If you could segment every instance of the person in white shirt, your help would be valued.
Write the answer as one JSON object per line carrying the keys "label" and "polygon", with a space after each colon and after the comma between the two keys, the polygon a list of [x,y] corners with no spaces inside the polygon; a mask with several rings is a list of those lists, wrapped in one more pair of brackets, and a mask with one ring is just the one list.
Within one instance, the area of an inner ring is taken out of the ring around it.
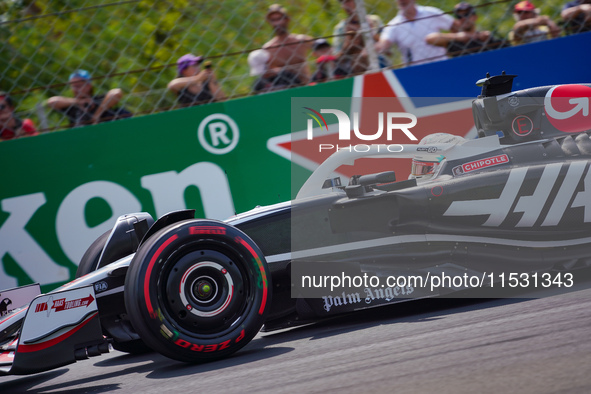
{"label": "person in white shirt", "polygon": [[451,30],[454,20],[452,16],[446,14],[441,10],[434,7],[417,5],[414,0],[397,0],[397,4],[399,11],[395,18],[390,21],[384,28],[381,33],[380,40],[375,46],[380,53],[384,53],[395,44],[402,55],[406,66],[426,63],[434,61],[446,59],[446,52],[445,48],[428,44],[424,39],[428,34],[445,30]]}

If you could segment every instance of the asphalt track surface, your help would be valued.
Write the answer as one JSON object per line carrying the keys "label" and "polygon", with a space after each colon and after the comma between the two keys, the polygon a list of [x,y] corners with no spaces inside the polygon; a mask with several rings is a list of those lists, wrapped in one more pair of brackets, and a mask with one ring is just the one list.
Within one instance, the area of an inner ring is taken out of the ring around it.
{"label": "asphalt track surface", "polygon": [[328,392],[359,393],[373,392],[414,393],[591,393],[591,274],[575,274],[575,286],[567,292],[559,289],[520,291],[511,299],[486,299],[422,300],[366,311],[320,323],[271,333],[261,333],[241,351],[227,359],[202,365],[188,365],[171,360],[157,354],[129,355],[117,351],[52,371],[30,376],[0,377],[0,393],[102,393],[107,392],[132,393],[238,393],[271,392],[277,393]]}

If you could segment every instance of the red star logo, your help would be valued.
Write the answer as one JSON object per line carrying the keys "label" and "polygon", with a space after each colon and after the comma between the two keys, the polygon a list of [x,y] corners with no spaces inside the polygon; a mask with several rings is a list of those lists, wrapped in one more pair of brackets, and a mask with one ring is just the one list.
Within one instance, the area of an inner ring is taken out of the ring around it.
{"label": "red star logo", "polygon": [[[374,141],[363,141],[356,138],[352,132],[350,141],[338,140],[338,123],[335,116],[331,114],[324,115],[329,127],[322,133],[314,133],[313,139],[309,140],[305,123],[300,131],[272,138],[268,142],[268,149],[312,171],[336,150],[336,146],[379,144],[415,144],[427,135],[435,133],[448,133],[468,137],[475,132],[471,106],[471,100],[456,99],[452,102],[426,98],[408,98],[404,89],[392,71],[383,72],[355,77],[352,97],[360,97],[353,100],[351,112],[359,112],[359,130],[366,135],[374,134],[379,128],[379,113],[397,112],[414,114],[417,118],[417,125],[408,130],[419,140],[413,141],[400,130],[394,130],[392,140],[388,141],[385,130],[380,138]],[[346,176],[390,170],[396,172],[398,180],[406,179],[410,173],[411,163],[407,160],[378,160],[379,164],[374,160],[357,160],[354,169],[349,166],[342,166],[337,172]],[[328,148],[319,149],[320,143],[324,147],[334,146],[333,150]],[[415,103],[435,103],[419,106]],[[326,108],[330,108],[330,102],[326,102]],[[349,115],[352,123],[353,117]]]}

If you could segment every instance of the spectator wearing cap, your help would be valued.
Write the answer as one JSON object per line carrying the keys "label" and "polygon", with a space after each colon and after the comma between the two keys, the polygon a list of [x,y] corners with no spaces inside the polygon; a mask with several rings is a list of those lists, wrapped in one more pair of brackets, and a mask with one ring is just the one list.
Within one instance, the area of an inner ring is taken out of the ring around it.
{"label": "spectator wearing cap", "polygon": [[[315,41],[313,47],[313,56],[315,56],[317,68],[312,77],[312,82],[320,82],[333,79],[342,78],[354,74],[356,71],[351,60],[342,54],[334,54],[332,45],[325,39],[322,38]],[[368,62],[366,56],[365,59],[364,66],[366,67]],[[346,42],[343,48],[346,49],[349,44]]]}
{"label": "spectator wearing cap", "polygon": [[131,113],[125,109],[117,107],[117,105],[121,99],[123,94],[121,89],[117,88],[109,90],[105,95],[95,95],[90,73],[85,70],[77,70],[69,76],[69,84],[74,97],[55,96],[48,99],[46,103],[51,109],[61,112],[66,115],[69,120],[71,127],[91,124],[123,118],[130,117]]}
{"label": "spectator wearing cap", "polygon": [[333,56],[334,46],[330,44],[327,40],[323,38],[319,38],[314,41],[312,49],[313,51],[312,53],[315,58],[319,58],[323,56]]}
{"label": "spectator wearing cap", "polygon": [[329,42],[325,39],[322,38],[315,41],[313,47],[313,53],[317,67],[315,72],[313,73],[311,81],[314,82],[321,82],[335,78],[337,69],[336,68],[337,57],[333,54],[333,48]]}
{"label": "spectator wearing cap", "polygon": [[38,135],[35,125],[32,120],[28,119],[23,120],[17,117],[14,112],[15,108],[14,100],[5,92],[0,92],[0,140],[8,140],[26,136]]}
{"label": "spectator wearing cap", "polygon": [[512,29],[509,33],[509,39],[512,45],[522,44],[541,41],[559,36],[561,31],[557,24],[551,20],[548,16],[539,14],[539,11],[530,1],[526,0],[520,2],[515,5],[513,14],[516,21]]}
{"label": "spectator wearing cap", "polygon": [[393,45],[397,46],[407,66],[426,63],[446,59],[446,52],[445,48],[428,44],[424,39],[429,33],[451,30],[454,19],[436,7],[417,5],[414,0],[397,0],[398,14],[383,28],[379,41],[376,45],[376,50],[381,53],[386,53]]}
{"label": "spectator wearing cap", "polygon": [[455,5],[453,13],[455,20],[450,32],[436,32],[428,34],[425,39],[428,44],[439,46],[446,48],[448,56],[455,57],[473,53],[487,51],[509,45],[505,41],[497,38],[489,31],[479,31],[476,27],[478,16],[474,7],[470,4],[466,2],[462,2]]}
{"label": "spectator wearing cap", "polygon": [[[359,23],[359,17],[356,11],[356,4],[355,0],[339,0],[342,8],[347,15],[347,18],[342,20],[334,27],[333,32],[332,44],[333,50],[337,53],[341,51],[344,43],[345,35],[347,32],[347,23],[351,20],[355,20],[355,23]],[[376,15],[366,15],[366,20],[376,43],[379,39],[380,33],[383,27],[383,23],[380,17]]]}
{"label": "spectator wearing cap", "polygon": [[267,73],[268,76],[275,75],[277,80],[289,80],[291,85],[296,85],[307,84],[310,79],[310,73],[307,61],[307,57],[312,47],[313,40],[312,37],[302,34],[297,34],[289,33],[288,28],[290,18],[285,8],[277,4],[270,6],[266,15],[266,20],[273,27],[274,37],[262,47],[269,52],[269,59]]}
{"label": "spectator wearing cap", "polygon": [[591,0],[574,0],[565,4],[561,13],[561,17],[565,23],[565,29],[568,34],[574,34],[584,32],[591,31]]}
{"label": "spectator wearing cap", "polygon": [[226,97],[219,85],[215,76],[210,62],[204,62],[204,57],[187,54],[180,57],[177,61],[177,68],[178,76],[168,84],[168,89],[174,92],[178,95],[178,103],[185,105],[190,105],[201,104],[225,99]]}

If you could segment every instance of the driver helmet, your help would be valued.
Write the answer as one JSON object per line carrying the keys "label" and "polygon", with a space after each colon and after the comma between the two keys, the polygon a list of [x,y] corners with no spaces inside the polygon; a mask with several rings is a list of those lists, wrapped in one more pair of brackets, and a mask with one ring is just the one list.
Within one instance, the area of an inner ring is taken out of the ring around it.
{"label": "driver helmet", "polygon": [[[415,179],[423,181],[430,179],[434,176],[439,165],[440,161],[429,161],[413,158],[411,172],[409,179]],[[466,140],[463,137],[447,133],[436,133],[425,136],[417,145],[426,145],[442,143],[448,143],[457,144]]]}

